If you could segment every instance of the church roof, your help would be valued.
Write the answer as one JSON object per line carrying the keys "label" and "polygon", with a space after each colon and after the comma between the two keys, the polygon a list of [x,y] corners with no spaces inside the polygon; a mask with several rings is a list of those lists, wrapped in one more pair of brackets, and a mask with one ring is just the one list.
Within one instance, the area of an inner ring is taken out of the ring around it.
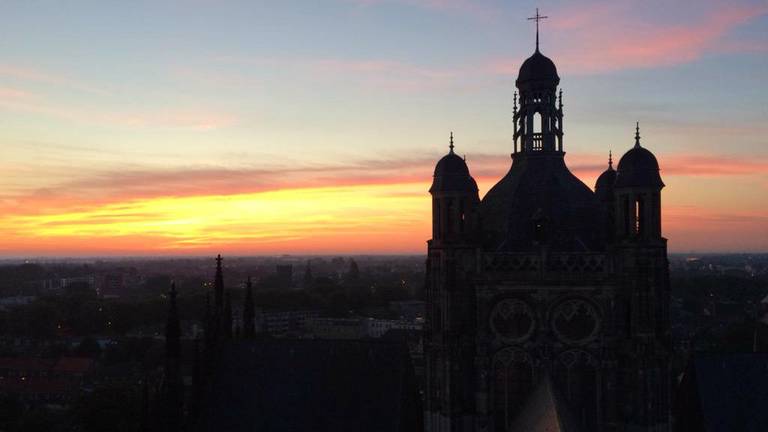
{"label": "church roof", "polygon": [[453,134],[451,133],[449,153],[440,159],[435,167],[433,183],[429,191],[432,193],[437,192],[465,192],[476,193],[478,189],[476,182],[471,176],[465,160],[454,153]]}
{"label": "church roof", "polygon": [[204,406],[202,430],[228,432],[267,430],[274,432],[291,431],[416,431],[421,429],[421,405],[410,359],[405,345],[375,341],[291,340],[243,340],[224,349],[212,380]]}
{"label": "church roof", "polygon": [[539,383],[537,387],[531,394],[520,412],[511,425],[510,432],[578,432],[577,423],[563,397],[555,388],[550,378],[546,375]]}
{"label": "church roof", "polygon": [[613,188],[616,178],[616,172],[611,166],[600,175],[596,181],[595,188],[596,191],[602,189],[609,189]]}
{"label": "church roof", "polygon": [[595,185],[595,194],[599,200],[603,201],[613,192],[617,174],[612,165],[612,159],[609,152],[609,166],[597,179]]}
{"label": "church roof", "polygon": [[520,68],[516,84],[519,89],[523,90],[527,89],[546,88],[556,87],[560,81],[556,66],[552,60],[542,54],[537,48],[533,55],[524,61]]}
{"label": "church roof", "polygon": [[[551,250],[570,251],[599,250],[602,246],[602,229],[598,226],[599,216],[599,205],[593,192],[567,169],[562,155],[546,156],[517,154],[510,170],[483,198],[480,207],[481,221],[487,247],[503,251],[521,251],[533,249],[537,243],[546,243]],[[538,238],[534,228],[539,219],[543,224],[543,239]]]}
{"label": "church roof", "polygon": [[764,408],[768,403],[768,353],[698,353],[693,355],[689,363],[678,392],[675,415],[683,430],[732,431],[768,431],[768,412]]}
{"label": "church roof", "polygon": [[634,147],[625,153],[620,160],[618,165],[617,174],[616,187],[663,187],[664,184],[659,173],[659,164],[654,154],[640,145],[639,124],[635,138],[635,143]]}

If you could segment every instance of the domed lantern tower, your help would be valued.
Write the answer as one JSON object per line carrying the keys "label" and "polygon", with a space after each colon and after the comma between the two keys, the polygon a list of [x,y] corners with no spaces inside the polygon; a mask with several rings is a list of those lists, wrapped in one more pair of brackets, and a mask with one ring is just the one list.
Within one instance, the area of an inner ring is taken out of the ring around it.
{"label": "domed lantern tower", "polygon": [[659,166],[656,158],[651,152],[640,145],[639,122],[636,127],[635,142],[634,147],[625,153],[619,162],[614,189],[616,194],[616,213],[618,221],[615,227],[617,239],[641,241],[661,240],[661,212],[660,195],[661,189],[665,186],[659,174]]}
{"label": "domed lantern tower", "polygon": [[543,17],[536,11],[536,51],[520,66],[514,103],[514,145],[510,170],[479,200],[478,189],[465,160],[454,153],[453,139],[446,155],[437,163],[430,192],[432,200],[432,238],[427,241],[424,340],[424,430],[431,432],[506,432],[550,430],[665,432],[670,431],[670,362],[669,283],[666,241],[661,235],[660,191],[664,187],[655,156],[640,146],[638,129],[634,147],[625,154],[614,171],[610,155],[607,169],[598,177],[594,192],[566,167],[563,144],[563,109],[556,64],[539,51],[538,23]]}
{"label": "domed lantern tower", "polygon": [[528,19],[536,20],[536,52],[522,64],[516,81],[516,85],[520,93],[519,100],[520,104],[519,111],[517,105],[517,97],[515,93],[514,120],[514,153],[553,152],[562,153],[563,149],[562,143],[563,129],[562,90],[558,98],[557,89],[560,81],[556,67],[552,60],[542,54],[539,49],[539,34],[538,25],[540,20],[548,17],[540,15],[537,8],[536,16]]}
{"label": "domed lantern tower", "polygon": [[479,201],[477,184],[470,174],[465,160],[454,152],[453,132],[450,136],[449,152],[437,164],[434,172],[433,183],[429,191],[433,198],[433,240],[440,243],[461,241],[472,237],[476,226],[476,209]]}

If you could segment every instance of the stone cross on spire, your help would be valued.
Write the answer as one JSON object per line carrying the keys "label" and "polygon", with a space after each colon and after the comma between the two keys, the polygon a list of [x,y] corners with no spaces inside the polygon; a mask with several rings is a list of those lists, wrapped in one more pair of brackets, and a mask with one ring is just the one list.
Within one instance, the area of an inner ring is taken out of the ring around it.
{"label": "stone cross on spire", "polygon": [[536,50],[538,53],[539,49],[539,23],[541,20],[549,18],[548,16],[543,16],[539,14],[539,10],[540,9],[536,8],[536,15],[533,17],[526,18],[529,20],[534,20],[536,23]]}

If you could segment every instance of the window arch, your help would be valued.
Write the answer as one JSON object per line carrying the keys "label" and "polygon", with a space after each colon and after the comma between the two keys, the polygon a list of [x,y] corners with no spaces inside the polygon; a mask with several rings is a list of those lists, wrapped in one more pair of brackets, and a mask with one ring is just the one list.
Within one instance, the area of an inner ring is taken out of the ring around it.
{"label": "window arch", "polygon": [[533,365],[530,356],[522,350],[511,348],[507,348],[498,352],[493,359],[493,410],[496,430],[501,431],[507,430],[531,392],[533,384]]}
{"label": "window arch", "polygon": [[559,356],[555,370],[555,378],[559,387],[568,401],[572,412],[584,430],[597,430],[599,414],[599,387],[598,364],[594,356],[583,350],[574,349],[564,352]]}
{"label": "window arch", "polygon": [[542,133],[543,129],[543,118],[542,116],[539,112],[535,112],[533,118],[533,134]]}

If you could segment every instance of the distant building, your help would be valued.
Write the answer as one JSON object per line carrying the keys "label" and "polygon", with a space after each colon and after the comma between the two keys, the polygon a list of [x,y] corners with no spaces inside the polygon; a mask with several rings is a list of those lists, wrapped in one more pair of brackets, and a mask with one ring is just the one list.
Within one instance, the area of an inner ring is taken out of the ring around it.
{"label": "distant building", "polygon": [[422,409],[409,357],[402,345],[370,341],[308,340],[273,340],[269,341],[242,341],[225,347],[221,355],[221,362],[203,400],[200,430],[233,432],[261,430],[274,432],[323,431],[416,432],[422,428]]}
{"label": "distant building", "polygon": [[391,330],[402,330],[421,331],[423,326],[423,322],[415,320],[390,320],[367,318],[364,322],[365,324],[367,336],[374,338],[379,338]]}
{"label": "distant building", "polygon": [[275,337],[296,336],[306,333],[308,328],[308,321],[319,317],[319,311],[315,310],[295,310],[293,311],[257,311],[255,318],[257,325],[257,330]]}
{"label": "distant building", "polygon": [[276,266],[276,270],[277,282],[280,288],[291,288],[293,285],[293,264],[282,264]]}
{"label": "distant building", "polygon": [[313,337],[324,339],[344,339],[357,340],[362,339],[367,336],[366,329],[363,320],[356,318],[314,318],[308,321],[308,330]]}
{"label": "distant building", "polygon": [[692,357],[682,377],[676,397],[674,414],[676,431],[690,432],[768,431],[768,412],[765,408],[768,403],[768,353],[696,353]]}

